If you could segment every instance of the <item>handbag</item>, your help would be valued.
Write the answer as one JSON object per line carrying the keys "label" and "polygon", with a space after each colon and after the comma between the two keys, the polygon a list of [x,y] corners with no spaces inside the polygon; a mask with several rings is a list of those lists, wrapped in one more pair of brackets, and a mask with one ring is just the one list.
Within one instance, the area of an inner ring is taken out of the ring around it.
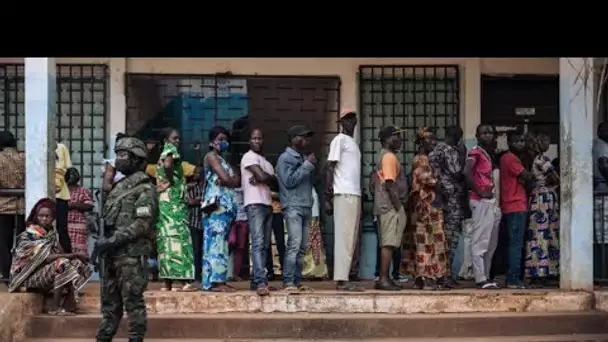
{"label": "handbag", "polygon": [[[219,208],[219,198],[218,196],[214,196],[213,198],[206,200],[202,201],[201,204],[201,209],[203,213],[208,214],[209,214],[215,211]],[[207,177],[203,177],[205,183],[203,187],[203,196],[204,198],[207,189],[208,181]]]}

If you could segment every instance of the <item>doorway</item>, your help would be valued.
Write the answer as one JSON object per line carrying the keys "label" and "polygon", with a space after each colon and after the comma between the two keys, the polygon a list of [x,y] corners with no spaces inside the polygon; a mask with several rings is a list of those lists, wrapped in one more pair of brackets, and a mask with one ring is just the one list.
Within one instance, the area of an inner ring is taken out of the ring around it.
{"label": "doorway", "polygon": [[[492,76],[482,75],[481,82],[481,123],[494,124],[499,132],[505,132],[514,128],[519,125],[523,126],[527,131],[541,130],[549,135],[552,144],[547,154],[553,159],[559,156],[559,75],[526,75],[504,76]],[[503,134],[499,139],[499,149],[506,149],[506,138]]]}

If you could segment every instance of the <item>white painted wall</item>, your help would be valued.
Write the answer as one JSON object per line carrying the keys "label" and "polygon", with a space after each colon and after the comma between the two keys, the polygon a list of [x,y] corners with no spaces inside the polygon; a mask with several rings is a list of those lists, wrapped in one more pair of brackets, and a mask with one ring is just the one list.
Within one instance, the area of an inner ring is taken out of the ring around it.
{"label": "white painted wall", "polygon": [[[112,147],[115,134],[125,130],[124,72],[176,74],[209,74],[231,72],[235,75],[297,75],[320,76],[338,76],[341,80],[341,107],[357,107],[357,74],[359,65],[388,65],[455,64],[461,66],[461,123],[465,132],[465,139],[473,139],[475,128],[480,121],[480,74],[558,74],[558,60],[554,58],[107,58],[99,57],[97,58],[57,58],[57,63],[104,63],[110,66],[110,111],[108,145]],[[23,58],[0,58],[0,63],[23,63]]]}

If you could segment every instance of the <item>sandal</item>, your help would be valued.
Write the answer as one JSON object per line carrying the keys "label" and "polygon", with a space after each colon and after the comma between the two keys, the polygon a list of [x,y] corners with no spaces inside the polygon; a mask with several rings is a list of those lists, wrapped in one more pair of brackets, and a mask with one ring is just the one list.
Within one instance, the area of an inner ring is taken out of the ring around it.
{"label": "sandal", "polygon": [[352,292],[364,292],[364,288],[361,286],[357,284],[351,282],[347,282],[347,283],[337,285],[336,288],[337,291]]}
{"label": "sandal", "polygon": [[436,285],[431,283],[428,279],[420,277],[416,278],[414,286],[417,289],[427,291],[435,290],[436,289]]}
{"label": "sandal", "polygon": [[256,294],[261,297],[270,295],[270,291],[267,286],[261,285],[263,286],[259,286],[256,290]]}
{"label": "sandal", "polygon": [[314,292],[314,289],[311,288],[305,285],[299,285],[297,288],[299,292]]}
{"label": "sandal", "polygon": [[435,286],[434,290],[443,291],[449,291],[451,288],[443,282],[437,281],[435,285]]}
{"label": "sandal", "polygon": [[211,291],[214,292],[220,292],[225,293],[232,292],[236,292],[236,290],[232,287],[228,286],[225,284],[219,284],[221,285],[216,285],[211,288]]}
{"label": "sandal", "polygon": [[199,290],[193,285],[191,284],[186,284],[181,288],[181,292],[195,292]]}
{"label": "sandal", "polygon": [[47,313],[47,314],[53,316],[75,316],[75,314],[74,312],[66,311],[65,309],[61,308],[62,309],[50,310]]}
{"label": "sandal", "polygon": [[289,294],[298,294],[300,292],[298,288],[292,285],[288,285],[283,288],[282,292]]}

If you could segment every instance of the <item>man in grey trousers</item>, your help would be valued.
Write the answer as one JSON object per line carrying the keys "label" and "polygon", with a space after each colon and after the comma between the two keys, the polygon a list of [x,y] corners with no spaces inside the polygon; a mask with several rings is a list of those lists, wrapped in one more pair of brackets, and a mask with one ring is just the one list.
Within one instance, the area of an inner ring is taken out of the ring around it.
{"label": "man in grey trousers", "polygon": [[473,271],[477,287],[481,289],[497,289],[499,285],[489,280],[491,263],[498,241],[498,237],[501,215],[497,199],[493,190],[497,186],[492,176],[493,169],[491,153],[493,152],[493,148],[495,132],[493,126],[482,124],[476,128],[477,145],[469,151],[463,173],[469,188],[469,204],[472,214],[473,225],[471,233],[471,246]]}

